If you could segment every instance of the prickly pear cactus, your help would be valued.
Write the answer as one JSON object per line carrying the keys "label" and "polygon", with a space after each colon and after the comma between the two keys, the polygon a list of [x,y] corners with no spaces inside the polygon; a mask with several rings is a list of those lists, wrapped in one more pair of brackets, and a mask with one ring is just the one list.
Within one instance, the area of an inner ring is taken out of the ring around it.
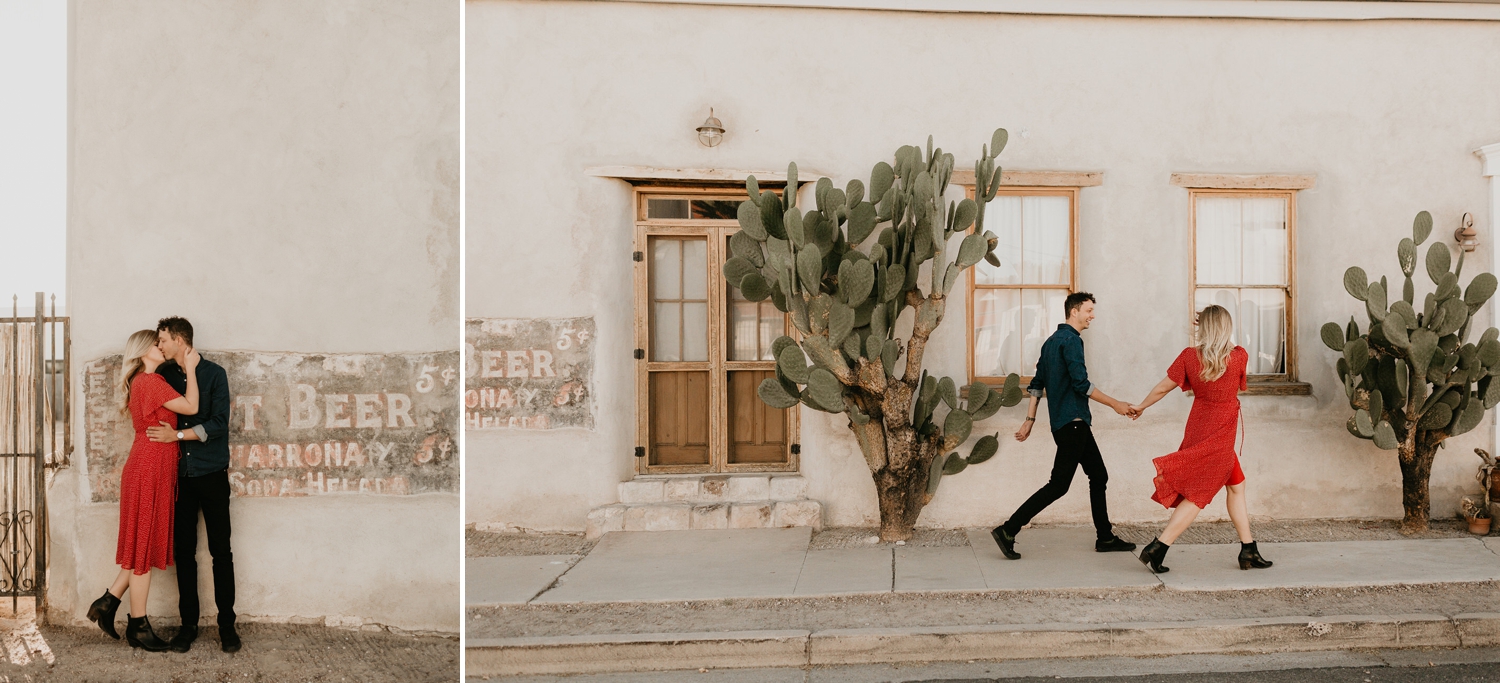
{"label": "prickly pear cactus", "polygon": [[1482,422],[1485,412],[1500,401],[1500,330],[1491,327],[1472,343],[1473,316],[1496,292],[1497,278],[1488,272],[1475,276],[1465,288],[1459,284],[1465,254],[1460,250],[1456,264],[1446,244],[1431,244],[1422,263],[1436,290],[1425,295],[1418,310],[1413,277],[1418,267],[1419,247],[1432,232],[1432,215],[1425,211],[1416,216],[1412,238],[1402,238],[1396,252],[1404,280],[1401,298],[1389,303],[1390,289],[1385,277],[1372,283],[1362,268],[1350,267],[1344,275],[1345,289],[1364,304],[1367,320],[1365,332],[1352,316],[1345,327],[1331,321],[1321,328],[1321,338],[1329,348],[1341,354],[1336,367],[1354,414],[1347,421],[1347,430],[1356,437],[1372,441],[1380,449],[1397,451],[1403,478],[1404,532],[1427,530],[1430,518],[1429,479],[1435,452],[1447,438],[1469,432]]}
{"label": "prickly pear cactus", "polygon": [[[1007,131],[999,129],[974,165],[978,200],[945,201],[944,195],[954,167],[953,155],[931,147],[902,146],[893,161],[875,164],[867,186],[856,178],[841,190],[823,177],[815,185],[816,206],[805,209],[796,205],[797,169],[790,164],[786,196],[761,191],[753,175],[745,181],[750,199],[739,206],[740,230],[729,240],[733,255],[723,266],[724,277],[750,300],[770,299],[779,310],[789,313],[802,341],[784,335],[773,344],[777,377],[763,380],[757,395],[769,406],[785,409],[802,403],[816,410],[846,415],[877,485],[884,540],[909,539],[918,514],[934,495],[943,476],[957,474],[992,457],[998,451],[998,434],[981,437],[965,457],[955,450],[968,439],[974,423],[1020,401],[1019,377],[1013,373],[998,390],[976,381],[962,398],[953,379],[929,377],[921,366],[926,342],[943,318],[948,295],[964,270],[985,259],[996,265],[996,236],[983,230],[984,208],[997,192],[1001,173],[994,160],[1006,143]],[[896,336],[897,320],[909,310],[913,316],[912,332],[905,341]],[[930,278],[920,278],[922,266],[930,263]],[[948,243],[961,236],[955,251]]]}

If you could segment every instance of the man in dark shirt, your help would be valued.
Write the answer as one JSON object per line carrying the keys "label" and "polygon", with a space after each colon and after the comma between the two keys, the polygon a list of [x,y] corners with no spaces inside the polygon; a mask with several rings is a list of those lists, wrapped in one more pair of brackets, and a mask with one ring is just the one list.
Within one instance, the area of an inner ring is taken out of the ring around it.
{"label": "man in dark shirt", "polygon": [[[157,442],[180,442],[178,497],[175,509],[174,550],[182,627],[169,644],[173,652],[188,652],[197,635],[200,612],[196,560],[197,522],[201,510],[210,551],[221,649],[225,652],[237,652],[242,645],[235,628],[233,563],[230,542],[229,487],[227,470],[230,456],[227,437],[230,408],[230,396],[225,369],[204,357],[195,369],[200,393],[199,413],[180,417],[176,430],[163,425],[147,429],[150,440]],[[186,377],[177,360],[193,348],[193,328],[185,318],[167,317],[158,321],[158,346],[168,359],[156,371],[179,393],[186,389]]]}
{"label": "man in dark shirt", "polygon": [[1119,414],[1135,419],[1139,415],[1127,403],[1109,397],[1091,383],[1087,375],[1081,331],[1088,328],[1094,316],[1094,296],[1086,292],[1076,292],[1065,299],[1066,322],[1042,345],[1035,375],[1028,388],[1031,397],[1027,417],[1015,435],[1017,441],[1025,441],[1029,436],[1042,395],[1047,396],[1050,427],[1057,449],[1049,481],[1018,508],[1008,521],[991,532],[1006,558],[1018,559],[1022,556],[1014,550],[1016,534],[1039,513],[1066,493],[1080,464],[1089,480],[1091,509],[1097,536],[1096,552],[1131,551],[1136,546],[1117,537],[1108,518],[1106,496],[1107,471],[1091,431],[1091,415],[1088,404],[1089,398],[1107,405]]}

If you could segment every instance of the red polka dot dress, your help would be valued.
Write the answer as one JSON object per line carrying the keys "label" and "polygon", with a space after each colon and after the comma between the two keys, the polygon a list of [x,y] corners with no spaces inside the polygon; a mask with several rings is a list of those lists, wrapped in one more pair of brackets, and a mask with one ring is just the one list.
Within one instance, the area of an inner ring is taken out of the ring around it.
{"label": "red polka dot dress", "polygon": [[162,377],[153,373],[142,372],[132,380],[129,407],[136,436],[121,476],[120,495],[120,519],[116,563],[138,575],[145,574],[152,568],[164,569],[173,564],[173,518],[176,495],[179,448],[178,443],[158,443],[150,441],[145,430],[164,421],[175,428],[178,416],[163,405],[180,396]]}
{"label": "red polka dot dress", "polygon": [[1245,478],[1234,448],[1240,408],[1237,392],[1246,388],[1248,353],[1237,345],[1231,352],[1223,375],[1212,382],[1202,380],[1201,367],[1196,348],[1186,348],[1168,369],[1168,376],[1184,391],[1193,391],[1194,398],[1179,451],[1153,459],[1156,470],[1154,500],[1169,508],[1175,508],[1185,499],[1204,509],[1224,486],[1241,484]]}

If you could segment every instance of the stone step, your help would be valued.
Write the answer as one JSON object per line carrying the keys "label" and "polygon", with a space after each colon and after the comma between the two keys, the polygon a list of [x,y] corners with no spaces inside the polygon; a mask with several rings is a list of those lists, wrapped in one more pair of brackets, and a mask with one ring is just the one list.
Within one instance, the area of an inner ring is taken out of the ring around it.
{"label": "stone step", "polygon": [[590,511],[587,519],[586,538],[593,540],[610,531],[664,531],[698,529],[772,528],[811,527],[815,531],[822,529],[822,507],[820,502],[807,499],[699,503],[679,502],[624,503],[599,507]]}
{"label": "stone step", "polygon": [[808,486],[805,478],[799,475],[742,474],[738,475],[714,475],[659,477],[640,477],[618,484],[619,501],[624,504],[674,503],[703,503],[773,501],[788,501],[806,499]]}

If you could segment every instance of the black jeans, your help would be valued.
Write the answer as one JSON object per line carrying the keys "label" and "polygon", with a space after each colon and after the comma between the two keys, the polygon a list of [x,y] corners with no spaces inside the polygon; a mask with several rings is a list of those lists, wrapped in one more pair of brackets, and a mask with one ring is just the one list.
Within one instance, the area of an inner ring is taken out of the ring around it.
{"label": "black jeans", "polygon": [[197,625],[200,617],[196,558],[197,524],[200,511],[203,517],[212,564],[215,603],[218,611],[217,620],[220,626],[233,625],[236,617],[233,607],[235,596],[233,561],[230,543],[231,530],[229,508],[230,489],[226,470],[197,477],[179,477],[179,491],[175,508],[174,539],[174,553],[179,594],[179,609],[183,626]]}
{"label": "black jeans", "polygon": [[1081,421],[1073,421],[1052,433],[1057,450],[1049,481],[1021,505],[1004,526],[1005,532],[1013,537],[1042,510],[1066,494],[1077,469],[1081,465],[1089,480],[1091,510],[1098,540],[1108,540],[1114,537],[1107,510],[1106,489],[1108,474],[1089,425]]}

